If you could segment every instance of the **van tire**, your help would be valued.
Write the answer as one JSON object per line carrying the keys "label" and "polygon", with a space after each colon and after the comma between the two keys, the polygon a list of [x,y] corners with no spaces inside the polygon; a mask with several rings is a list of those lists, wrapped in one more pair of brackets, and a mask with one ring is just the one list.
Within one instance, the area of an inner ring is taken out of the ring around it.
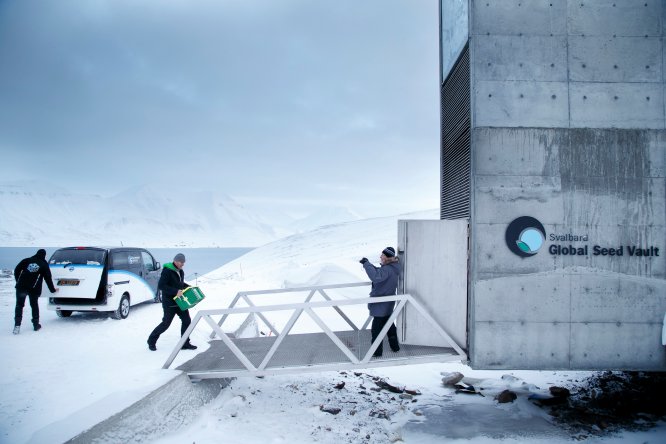
{"label": "van tire", "polygon": [[118,320],[125,319],[129,316],[130,308],[130,302],[129,297],[126,293],[121,299],[118,308],[112,313],[112,317]]}
{"label": "van tire", "polygon": [[71,316],[72,315],[72,311],[70,310],[56,310],[56,313],[58,317],[62,318],[66,318]]}

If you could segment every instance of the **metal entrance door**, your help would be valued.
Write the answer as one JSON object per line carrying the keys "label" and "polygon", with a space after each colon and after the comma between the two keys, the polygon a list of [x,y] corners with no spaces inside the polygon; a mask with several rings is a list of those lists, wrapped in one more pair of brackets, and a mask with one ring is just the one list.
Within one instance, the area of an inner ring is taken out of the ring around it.
{"label": "metal entrance door", "polygon": [[[468,261],[468,219],[456,220],[400,220],[398,228],[398,246],[403,264],[403,271],[399,293],[408,293],[420,302],[437,322],[462,349],[467,349],[467,303]],[[434,337],[429,326],[415,310],[407,308],[398,323],[403,343],[417,345],[431,345]]]}

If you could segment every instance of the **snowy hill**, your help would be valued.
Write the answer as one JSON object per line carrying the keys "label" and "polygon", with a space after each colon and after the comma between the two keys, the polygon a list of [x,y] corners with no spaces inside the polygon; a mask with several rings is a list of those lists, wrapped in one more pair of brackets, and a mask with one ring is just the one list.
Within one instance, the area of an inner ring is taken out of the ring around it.
{"label": "snowy hill", "polygon": [[356,221],[364,218],[360,215],[348,208],[342,207],[327,207],[311,214],[306,217],[298,219],[289,225],[289,227],[298,233],[309,231],[319,227],[328,225]]}
{"label": "snowy hill", "polygon": [[396,247],[398,219],[438,219],[438,209],[395,216],[367,219],[358,221],[324,226],[308,232],[293,235],[268,244],[254,250],[206,275],[212,283],[236,278],[245,287],[260,283],[275,288],[321,285],[336,283],[362,281],[368,279],[357,261],[363,256],[378,264],[380,252],[388,245]]}
{"label": "snowy hill", "polygon": [[76,193],[44,183],[33,182],[0,183],[0,246],[55,246],[85,244],[118,244],[154,247],[184,246],[189,247],[215,246],[232,247],[245,247],[262,245],[294,232],[281,227],[268,225],[262,220],[271,220],[270,215],[259,215],[239,204],[230,197],[217,192],[185,192],[148,186],[133,188],[110,198],[92,194]]}

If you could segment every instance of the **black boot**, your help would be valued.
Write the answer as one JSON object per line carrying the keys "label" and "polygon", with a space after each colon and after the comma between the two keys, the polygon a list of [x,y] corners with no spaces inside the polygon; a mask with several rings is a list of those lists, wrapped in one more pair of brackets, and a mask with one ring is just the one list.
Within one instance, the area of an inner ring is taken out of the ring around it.
{"label": "black boot", "polygon": [[378,347],[375,351],[372,356],[375,357],[381,357],[383,353],[383,344],[380,343]]}
{"label": "black boot", "polygon": [[188,341],[181,347],[181,349],[186,350],[194,350],[198,347],[192,344]]}
{"label": "black boot", "polygon": [[389,337],[388,340],[389,340],[389,344],[391,349],[394,353],[400,351],[400,349],[397,337]]}

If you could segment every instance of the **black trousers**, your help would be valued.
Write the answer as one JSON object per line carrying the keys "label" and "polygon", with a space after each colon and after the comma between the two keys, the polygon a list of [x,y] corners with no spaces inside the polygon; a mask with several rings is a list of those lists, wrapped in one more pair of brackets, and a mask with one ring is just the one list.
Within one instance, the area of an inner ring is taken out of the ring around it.
{"label": "black trousers", "polygon": [[[371,334],[373,343],[379,334],[386,324],[390,316],[384,317],[373,317],[371,328]],[[387,336],[391,349],[394,350],[398,349],[399,345],[397,335],[397,331],[396,327],[394,323],[392,323],[387,332]],[[380,343],[374,354],[379,355],[383,353],[383,347],[382,343]]]}
{"label": "black trousers", "polygon": [[39,308],[38,301],[39,295],[28,294],[27,292],[17,290],[16,295],[15,320],[15,325],[20,326],[22,322],[23,312],[24,307],[26,298],[29,298],[29,302],[31,307],[32,313],[32,321],[33,325],[38,324],[39,322]]}
{"label": "black trousers", "polygon": [[181,319],[181,336],[183,335],[191,323],[191,319],[188,310],[183,311],[177,306],[167,306],[163,304],[164,315],[162,321],[151,333],[148,340],[148,344],[155,345],[160,335],[168,329],[176,315]]}

